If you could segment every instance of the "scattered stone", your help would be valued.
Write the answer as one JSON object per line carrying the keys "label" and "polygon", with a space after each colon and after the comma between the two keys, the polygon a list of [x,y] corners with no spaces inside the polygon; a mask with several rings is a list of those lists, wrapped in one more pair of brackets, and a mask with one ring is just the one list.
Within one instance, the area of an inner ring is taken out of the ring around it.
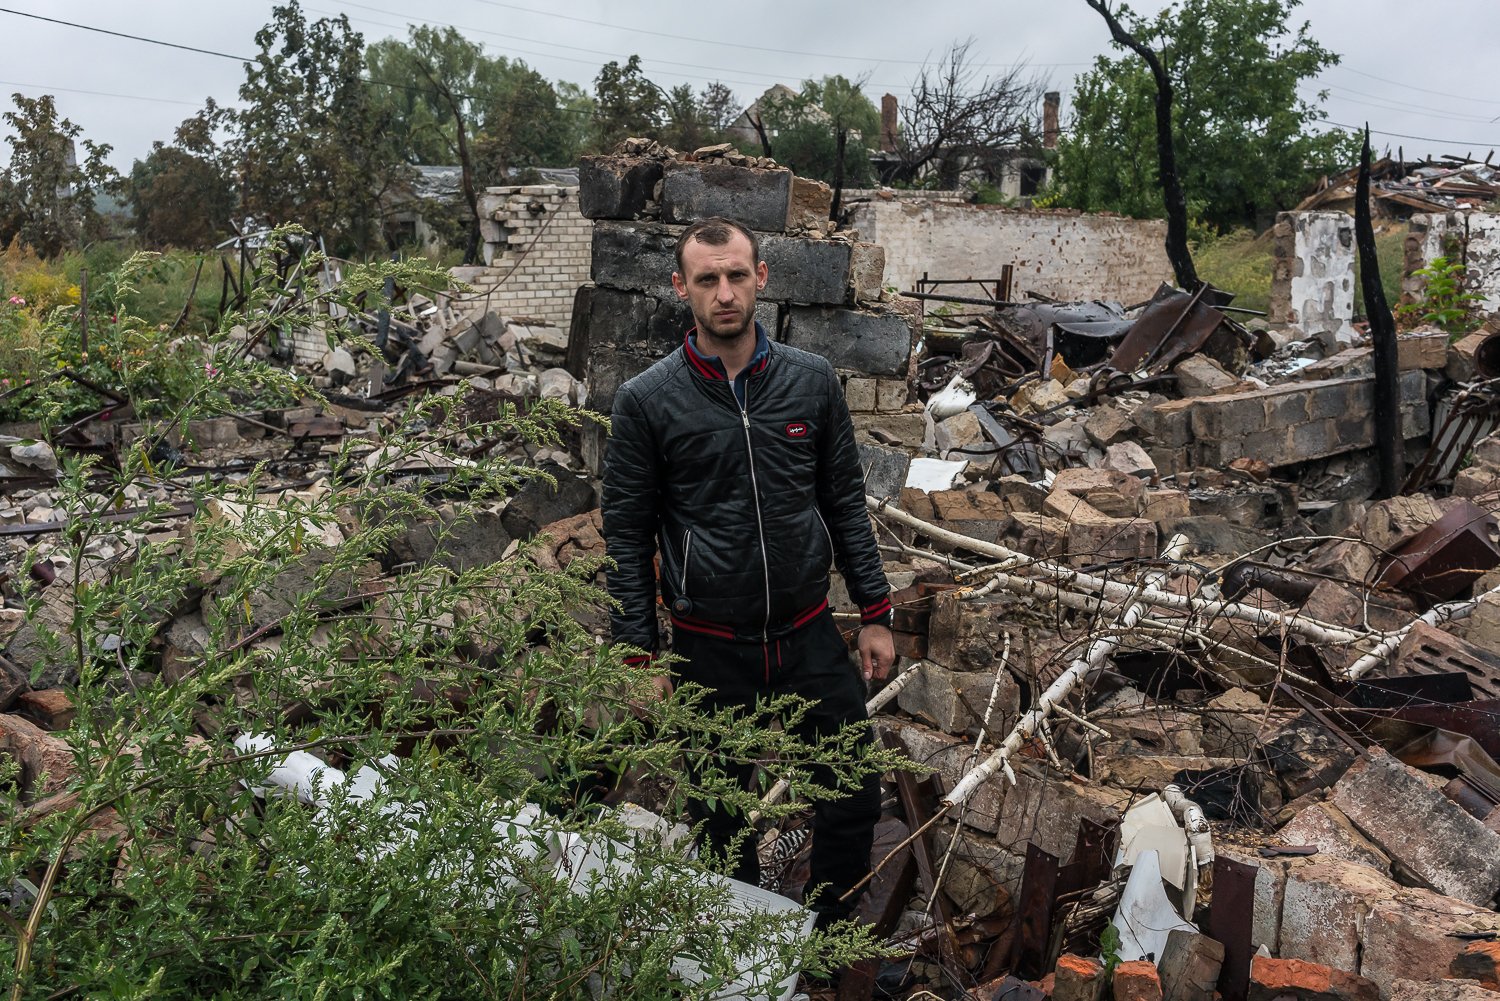
{"label": "scattered stone", "polygon": [[1367,758],[1356,762],[1335,786],[1331,801],[1395,862],[1398,871],[1430,889],[1476,904],[1489,904],[1500,890],[1500,836],[1436,789],[1416,771],[1377,747],[1369,750]]}

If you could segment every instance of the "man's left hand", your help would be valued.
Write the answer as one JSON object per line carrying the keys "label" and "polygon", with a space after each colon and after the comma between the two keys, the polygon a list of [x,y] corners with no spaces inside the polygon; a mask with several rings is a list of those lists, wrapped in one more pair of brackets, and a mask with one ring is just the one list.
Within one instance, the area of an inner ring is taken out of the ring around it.
{"label": "man's left hand", "polygon": [[873,679],[884,680],[895,661],[894,639],[890,628],[884,625],[873,624],[862,626],[858,639],[858,647],[864,680],[868,682]]}

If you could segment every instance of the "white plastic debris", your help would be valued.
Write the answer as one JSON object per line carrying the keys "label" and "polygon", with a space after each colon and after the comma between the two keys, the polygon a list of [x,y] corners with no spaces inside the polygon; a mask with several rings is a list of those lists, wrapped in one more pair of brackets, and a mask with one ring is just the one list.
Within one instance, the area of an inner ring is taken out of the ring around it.
{"label": "white plastic debris", "polygon": [[1119,933],[1120,941],[1118,956],[1123,961],[1146,959],[1157,961],[1161,958],[1170,932],[1174,930],[1197,931],[1197,926],[1181,918],[1166,892],[1158,855],[1155,850],[1145,850],[1140,853],[1129,875],[1112,923]]}
{"label": "white plastic debris", "polygon": [[973,385],[960,375],[955,375],[945,388],[932,395],[929,399],[925,409],[936,422],[963,412],[976,401],[976,394]]}
{"label": "white plastic debris", "polygon": [[947,460],[931,458],[918,458],[911,461],[905,486],[918,488],[928,492],[951,489],[967,467],[967,460]]}

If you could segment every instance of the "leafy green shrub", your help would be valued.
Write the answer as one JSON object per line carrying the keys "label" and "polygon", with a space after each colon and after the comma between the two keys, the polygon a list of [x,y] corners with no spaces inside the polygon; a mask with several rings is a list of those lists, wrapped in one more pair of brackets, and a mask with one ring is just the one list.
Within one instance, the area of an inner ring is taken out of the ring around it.
{"label": "leafy green shrub", "polygon": [[[431,490],[462,499],[458,521],[435,526],[443,545],[473,512],[538,473],[497,456],[477,463],[463,457],[475,441],[557,446],[561,428],[582,418],[549,400],[523,416],[508,406],[489,424],[465,425],[465,407],[432,397],[386,430],[379,444],[346,443],[329,478],[303,494],[277,495],[260,472],[241,483],[201,483],[193,489],[200,511],[182,539],[148,544],[105,568],[87,555],[126,488],[157,477],[151,435],[208,413],[225,386],[296,394],[304,389],[230,343],[210,343],[211,364],[186,371],[173,410],[110,471],[91,458],[67,457],[61,505],[74,515],[66,540],[71,606],[42,666],[66,677],[78,715],[62,736],[73,758],[59,800],[27,802],[13,785],[0,788],[0,890],[10,902],[0,937],[0,967],[14,970],[13,1001],[58,997],[249,998],[681,998],[714,996],[759,948],[763,988],[797,964],[820,971],[876,950],[862,931],[797,938],[793,918],[766,916],[730,927],[727,893],[678,848],[649,838],[635,841],[628,871],[559,870],[570,835],[609,854],[628,834],[598,800],[598,775],[640,774],[664,791],[669,817],[695,796],[747,808],[755,801],[714,765],[724,758],[761,761],[807,798],[828,794],[807,781],[815,759],[850,777],[893,764],[887,752],[856,752],[852,732],[810,746],[769,725],[769,714],[709,713],[691,686],[652,703],[650,671],[626,667],[622,650],[599,644],[575,613],[606,600],[593,581],[599,558],[556,569],[535,541],[496,563],[455,573],[433,561],[386,577],[377,568],[393,539],[415,520],[431,523]],[[323,786],[307,801],[259,792],[288,754],[299,750],[352,773],[368,765],[381,777],[369,798]],[[399,261],[349,269],[344,287],[322,294],[342,300],[385,283],[432,285],[440,277]],[[163,655],[163,624],[196,605],[203,635]],[[253,332],[271,324],[269,287],[256,289],[243,324]],[[443,483],[401,472],[411,462],[445,471]],[[704,978],[690,988],[675,965],[687,956]],[[161,512],[159,503],[124,526],[143,532]]]}
{"label": "leafy green shrub", "polygon": [[1449,334],[1464,334],[1478,327],[1479,318],[1475,307],[1484,297],[1469,290],[1466,267],[1462,263],[1441,255],[1434,258],[1424,267],[1412,273],[1424,280],[1421,295],[1417,301],[1398,306],[1396,312],[1399,318],[1435,325]]}

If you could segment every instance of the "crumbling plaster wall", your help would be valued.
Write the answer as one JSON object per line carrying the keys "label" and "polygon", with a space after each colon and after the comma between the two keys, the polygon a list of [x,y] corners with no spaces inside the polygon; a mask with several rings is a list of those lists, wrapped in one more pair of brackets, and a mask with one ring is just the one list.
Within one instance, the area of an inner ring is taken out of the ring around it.
{"label": "crumbling plaster wall", "polygon": [[850,221],[864,240],[880,244],[886,250],[886,283],[910,291],[925,272],[935,278],[999,278],[1003,264],[1015,264],[1013,297],[1032,291],[1064,300],[1107,298],[1131,303],[1150,298],[1162,281],[1171,279],[1172,270],[1164,249],[1165,223],[1159,220],[1139,220],[1058,210],[1020,210],[931,199],[876,198],[850,205]]}
{"label": "crumbling plaster wall", "polygon": [[1356,254],[1353,217],[1341,212],[1281,212],[1277,217],[1273,232],[1273,274],[1268,318],[1271,322],[1295,326],[1307,336],[1347,332],[1354,316],[1354,268]]}
{"label": "crumbling plaster wall", "polygon": [[485,267],[454,269],[454,275],[474,286],[475,292],[460,297],[460,309],[466,301],[479,314],[493,310],[512,320],[533,320],[567,328],[571,321],[574,294],[578,286],[589,279],[592,225],[579,211],[578,186],[528,185],[488,187],[479,199]]}
{"label": "crumbling plaster wall", "polygon": [[1415,214],[1410,220],[1405,255],[1405,275],[1402,286],[1403,300],[1417,299],[1422,293],[1423,279],[1412,274],[1439,256],[1450,256],[1455,244],[1467,265],[1474,283],[1474,291],[1484,298],[1480,309],[1485,313],[1500,313],[1500,215],[1484,212]]}

